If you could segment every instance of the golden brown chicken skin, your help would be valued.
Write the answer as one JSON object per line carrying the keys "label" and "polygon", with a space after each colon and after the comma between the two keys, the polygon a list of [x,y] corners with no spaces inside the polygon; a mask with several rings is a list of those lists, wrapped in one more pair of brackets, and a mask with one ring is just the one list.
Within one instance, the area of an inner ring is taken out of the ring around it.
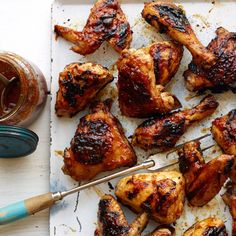
{"label": "golden brown chicken skin", "polygon": [[60,73],[59,78],[59,89],[57,95],[55,107],[56,113],[58,116],[71,117],[77,113],[85,108],[92,100],[99,91],[110,82],[114,79],[108,69],[98,64],[88,63],[72,63],[67,65],[64,70]]}
{"label": "golden brown chicken skin", "polygon": [[219,91],[231,89],[232,91],[236,91],[236,38],[236,34],[228,31],[222,27],[221,27],[216,30],[217,37],[210,42],[207,48],[210,52],[214,53],[216,60],[215,64],[208,69],[206,68],[202,68],[192,61],[188,66],[188,70],[184,72],[185,79],[188,90],[193,91],[202,91],[208,89],[218,92]]}
{"label": "golden brown chicken skin", "polygon": [[230,177],[236,166],[235,156],[231,155],[222,155],[218,157],[213,159],[206,164],[204,160],[201,152],[200,145],[200,141],[193,141],[184,145],[183,148],[178,151],[179,157],[179,164],[180,170],[184,177],[186,182],[185,189],[186,195],[188,200],[191,205],[196,206],[202,206],[206,204],[218,194],[218,193],[228,177]]}
{"label": "golden brown chicken skin", "polygon": [[118,0],[98,0],[96,2],[91,10],[89,17],[86,24],[84,28],[81,32],[71,29],[67,27],[56,25],[54,29],[57,35],[62,37],[76,45],[72,47],[72,50],[82,55],[90,54],[96,51],[101,45],[106,40],[117,52],[121,52],[124,48],[129,48],[132,38],[132,32],[129,24],[121,8]]}
{"label": "golden brown chicken skin", "polygon": [[120,111],[125,115],[132,117],[147,117],[156,114],[167,113],[181,106],[180,102],[178,100],[173,94],[166,92],[163,86],[170,81],[170,80],[175,74],[179,66],[183,52],[183,47],[173,42],[159,42],[137,50],[133,49],[123,51],[120,58],[117,63],[118,71],[118,90]]}
{"label": "golden brown chicken skin", "polygon": [[94,235],[97,236],[140,236],[142,231],[144,230],[148,222],[149,218],[147,213],[143,213],[136,218],[129,226],[129,224],[120,206],[113,196],[111,195],[104,195],[101,199],[99,203],[98,216],[98,222],[96,230]]}
{"label": "golden brown chicken skin", "polygon": [[192,226],[186,231],[184,232],[183,236],[228,236],[224,222],[220,219],[216,218],[208,218],[206,219],[205,219],[196,223]]}
{"label": "golden brown chicken skin", "polygon": [[221,117],[215,119],[212,123],[211,131],[215,140],[219,146],[220,146],[224,153],[234,155],[236,155],[236,109],[231,110],[228,114]]}
{"label": "golden brown chicken skin", "polygon": [[147,236],[171,236],[175,235],[175,229],[172,227],[168,225],[161,225],[159,226],[152,232]]}
{"label": "golden brown chicken skin", "polygon": [[154,2],[146,3],[143,10],[142,13],[143,18],[151,25],[157,29],[161,33],[165,32],[173,39],[187,47],[191,53],[194,59],[194,62],[205,67],[209,67],[215,63],[215,58],[214,54],[206,49],[197,38],[184,12],[181,8],[174,4],[166,1],[158,1]]}
{"label": "golden brown chicken skin", "polygon": [[179,218],[182,213],[183,209],[184,197],[184,191],[185,183],[184,179],[180,173],[175,171],[170,171],[168,172],[144,173],[129,176],[124,178],[119,181],[116,187],[115,193],[119,201],[131,208],[134,211],[140,213],[144,211],[150,214],[151,217],[156,221],[160,223],[168,224],[172,223]]}
{"label": "golden brown chicken skin", "polygon": [[136,129],[132,139],[132,144],[140,147],[145,150],[153,148],[158,148],[162,150],[166,150],[172,148],[187,129],[192,123],[197,122],[212,114],[216,109],[218,107],[218,103],[212,95],[208,95],[196,106],[191,109],[187,109],[185,110],[172,113],[163,117],[153,118],[143,122],[140,126]]}
{"label": "golden brown chicken skin", "polygon": [[222,196],[223,199],[226,205],[229,207],[232,218],[232,236],[236,236],[236,186],[235,182],[229,181],[226,185],[226,191]]}
{"label": "golden brown chicken skin", "polygon": [[91,179],[101,172],[106,171],[113,170],[120,167],[135,165],[137,159],[134,151],[125,136],[121,125],[117,119],[109,112],[111,105],[110,99],[103,102],[98,102],[93,105],[89,114],[81,118],[74,137],[71,141],[71,145],[70,148],[66,148],[64,154],[64,165],[62,169],[65,174],[69,175],[74,179],[78,181]]}

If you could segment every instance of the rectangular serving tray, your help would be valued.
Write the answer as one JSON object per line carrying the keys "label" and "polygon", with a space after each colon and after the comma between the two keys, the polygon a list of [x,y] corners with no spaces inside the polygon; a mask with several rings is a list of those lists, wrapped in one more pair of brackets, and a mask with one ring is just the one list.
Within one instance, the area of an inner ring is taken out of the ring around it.
{"label": "rectangular serving tray", "polygon": [[[51,191],[61,191],[83,184],[74,181],[68,176],[64,175],[61,169],[63,162],[62,154],[65,147],[69,147],[72,138],[75,132],[79,119],[87,113],[88,109],[71,118],[58,118],[55,114],[54,108],[57,89],[58,91],[58,77],[59,73],[64,67],[70,63],[80,61],[84,62],[89,61],[102,64],[114,71],[115,81],[100,92],[97,98],[104,99],[110,97],[114,100],[111,112],[119,119],[123,126],[127,137],[133,134],[134,128],[144,120],[123,117],[120,112],[117,101],[117,90],[116,86],[117,76],[117,72],[114,65],[119,56],[106,42],[93,55],[82,56],[71,51],[70,48],[72,44],[60,38],[56,40],[53,32],[53,28],[55,24],[65,25],[82,31],[94,2],[90,0],[56,0],[52,6],[52,71],[51,92],[52,96],[51,105],[51,155],[50,164],[51,168],[50,177],[50,187]],[[113,194],[114,190],[111,187],[116,185],[118,179],[111,181],[110,187],[107,182],[96,187],[88,189],[68,197],[58,204],[50,209],[50,236],[61,236],[65,235],[72,236],[77,235],[86,236],[93,235],[96,226],[98,203],[101,195],[105,193]],[[215,31],[218,27],[222,26],[231,31],[236,31],[235,15],[236,9],[236,1],[221,1],[217,0],[213,1],[194,0],[190,1],[175,1],[175,3],[182,5],[192,26],[200,40],[206,45],[215,37]],[[158,34],[155,30],[143,21],[140,14],[143,8],[143,1],[133,0],[123,0],[120,5],[127,16],[133,31],[133,39],[131,47],[138,48],[142,47],[156,41],[162,41],[166,36]],[[230,234],[231,230],[231,217],[219,193],[212,201],[202,208],[197,208],[189,207],[186,201],[184,211],[180,219],[178,219],[175,225],[177,236],[182,234],[187,228],[197,221],[212,216],[217,216],[226,222],[227,229]],[[220,104],[216,112],[210,117],[201,122],[192,126],[181,139],[180,143],[210,132],[211,121],[215,118],[227,113],[232,109],[236,107],[236,95],[231,92],[224,93],[215,95]],[[185,49],[184,55],[178,72],[167,87],[167,91],[172,91],[180,100],[184,108],[193,106],[198,103],[203,96],[196,96],[185,88],[183,76],[182,75],[191,59],[190,53]],[[140,162],[149,154],[139,149],[135,149]],[[158,224],[151,221],[142,235],[148,234]],[[133,220],[136,215],[125,207],[122,207],[129,220]],[[165,161],[163,155],[157,155],[156,160],[161,161]],[[98,175],[98,177],[107,175],[114,172],[109,172]],[[214,152],[218,153],[218,149],[214,149],[210,155]]]}

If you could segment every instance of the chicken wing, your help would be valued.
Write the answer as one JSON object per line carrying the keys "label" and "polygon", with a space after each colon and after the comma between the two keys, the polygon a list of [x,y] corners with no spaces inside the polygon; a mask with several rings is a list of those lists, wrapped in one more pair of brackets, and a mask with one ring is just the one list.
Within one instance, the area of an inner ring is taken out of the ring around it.
{"label": "chicken wing", "polygon": [[57,95],[55,107],[56,113],[58,116],[62,116],[71,117],[77,113],[85,108],[92,100],[99,91],[110,82],[114,79],[108,69],[98,64],[88,63],[71,63],[60,73],[59,78],[59,89]]}
{"label": "chicken wing", "polygon": [[216,56],[216,63],[208,69],[204,68],[204,69],[199,66],[193,61],[189,64],[188,69],[184,74],[185,79],[187,88],[191,91],[196,91],[210,89],[214,91],[220,91],[224,90],[229,89],[236,91],[236,33],[232,33],[228,31],[222,27],[221,27],[216,30],[216,34],[217,34],[216,38],[211,41],[207,48],[210,51]]}
{"label": "chicken wing", "polygon": [[184,236],[226,236],[228,235],[226,229],[224,222],[220,219],[216,218],[209,218],[205,219],[196,223],[187,230],[183,235]]}
{"label": "chicken wing", "polygon": [[188,48],[192,55],[195,63],[207,68],[214,64],[216,59],[213,53],[206,49],[197,38],[188,20],[185,15],[184,11],[179,7],[172,3],[164,1],[157,1],[155,2],[145,3],[144,10],[143,8],[142,14],[143,18],[151,25],[155,27],[158,31],[167,33],[170,37],[179,42]]}
{"label": "chicken wing", "polygon": [[133,223],[129,225],[121,208],[118,203],[112,195],[104,195],[101,199],[99,203],[98,216],[98,222],[97,227],[95,232],[95,236],[140,236],[142,231],[144,230],[148,222],[149,218],[147,213],[143,213],[136,218],[133,222]]}
{"label": "chicken wing", "polygon": [[169,226],[170,225],[161,225],[157,227],[153,232],[148,235],[149,236],[171,236],[175,235],[175,230],[174,228]]}
{"label": "chicken wing", "polygon": [[228,190],[224,193],[222,197],[225,203],[229,207],[232,218],[232,236],[236,236],[236,184],[230,181],[226,184],[226,189]]}
{"label": "chicken wing", "polygon": [[222,149],[226,154],[236,155],[236,109],[232,110],[228,114],[214,120],[212,123],[211,131],[215,140],[217,143]]}
{"label": "chicken wing", "polygon": [[117,119],[109,112],[111,105],[111,100],[107,100],[104,102],[96,102],[91,109],[91,113],[81,118],[74,137],[71,142],[71,147],[66,149],[64,153],[64,165],[62,169],[64,173],[69,175],[77,181],[91,179],[99,173],[105,171],[111,170],[125,166],[131,166],[135,165],[137,159],[134,151],[125,136],[121,125]]}
{"label": "chicken wing", "polygon": [[115,193],[118,199],[124,204],[128,206],[133,210],[140,213],[144,211],[150,214],[152,218],[158,222],[167,224],[172,223],[179,218],[182,213],[183,209],[184,197],[184,188],[185,184],[184,179],[180,173],[175,171],[170,171],[168,172],[144,173],[129,176],[124,178],[119,181],[116,187]]}
{"label": "chicken wing", "polygon": [[235,169],[236,165],[235,157],[232,155],[222,155],[218,157],[213,159],[205,164],[201,151],[199,141],[193,141],[184,145],[183,148],[178,151],[179,157],[179,165],[181,173],[184,175],[186,183],[185,193],[190,204],[194,206],[202,206],[208,203],[218,193],[225,182]]}
{"label": "chicken wing", "polygon": [[183,52],[183,47],[173,42],[159,42],[137,50],[133,49],[123,51],[120,58],[117,63],[118,71],[118,83],[119,105],[122,113],[127,116],[136,117],[147,117],[159,113],[167,113],[172,110],[180,107],[181,105],[177,98],[172,94],[165,91],[163,86],[174,76],[179,66]]}
{"label": "chicken wing", "polygon": [[146,150],[152,148],[158,148],[162,150],[166,150],[174,146],[179,139],[187,129],[192,123],[197,122],[210,115],[215,111],[218,106],[218,103],[212,95],[208,95],[196,106],[191,109],[187,109],[182,111],[175,112],[169,115],[163,117],[153,118],[143,122],[140,126],[136,129],[132,139],[132,144],[140,147]]}
{"label": "chicken wing", "polygon": [[94,5],[91,11],[88,19],[86,24],[84,28],[81,32],[71,29],[67,27],[56,25],[54,29],[57,35],[62,37],[76,45],[72,47],[72,50],[82,55],[90,54],[96,51],[101,45],[104,41],[108,41],[108,42],[117,52],[121,52],[124,48],[129,48],[132,38],[132,32],[129,24],[121,8],[118,0],[98,0]]}

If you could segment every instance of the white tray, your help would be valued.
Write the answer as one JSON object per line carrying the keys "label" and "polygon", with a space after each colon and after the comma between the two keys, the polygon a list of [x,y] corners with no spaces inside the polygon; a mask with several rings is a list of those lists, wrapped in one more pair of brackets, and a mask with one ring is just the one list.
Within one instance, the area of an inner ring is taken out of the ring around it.
{"label": "white tray", "polygon": [[[61,24],[81,30],[85,24],[94,1],[90,0],[56,0],[52,7],[52,76],[51,91],[52,95],[51,110],[51,162],[50,185],[51,191],[60,191],[78,186],[78,182],[73,181],[69,176],[65,176],[61,170],[63,163],[61,155],[65,147],[69,147],[70,142],[75,132],[80,117],[86,114],[88,110],[80,113],[73,118],[59,118],[55,115],[54,108],[56,93],[58,89],[58,75],[68,63],[79,61],[90,61],[99,63],[111,68],[119,56],[106,42],[93,54],[85,57],[75,53],[70,50],[71,44],[60,38],[56,42],[53,30],[54,24]],[[93,235],[96,225],[98,204],[100,196],[104,193],[109,193],[113,194],[107,183],[98,186],[73,195],[66,198],[60,203],[53,207],[50,212],[50,236],[57,236],[70,235],[68,236],[81,235],[88,236]],[[207,45],[212,38],[215,37],[215,31],[217,27],[222,26],[231,31],[236,31],[235,17],[236,7],[236,1],[221,1],[217,0],[212,3],[212,1],[189,0],[175,2],[182,5],[186,11],[187,16],[193,28],[203,44]],[[227,229],[230,234],[231,230],[231,217],[219,194],[212,201],[202,208],[192,208],[186,205],[182,216],[176,223],[176,235],[182,235],[183,232],[196,221],[211,216],[217,216],[226,222]],[[134,32],[133,37],[133,41],[131,47],[138,48],[146,45],[154,40],[160,41],[166,36],[157,34],[152,27],[144,23],[140,14],[143,8],[143,1],[133,0],[123,0],[121,6],[128,18]],[[236,95],[231,92],[227,92],[222,94],[216,94],[217,100],[221,103],[216,112],[209,118],[191,127],[181,139],[180,142],[188,140],[204,134],[208,131],[212,120],[236,107]],[[194,94],[187,91],[184,85],[183,73],[191,59],[189,52],[185,49],[184,56],[180,67],[175,77],[167,87],[167,90],[172,91],[179,99],[184,107],[190,107],[199,102],[202,97],[195,97],[190,99]],[[102,99],[108,97],[112,97],[115,101],[112,107],[112,113],[117,116],[124,128],[127,138],[132,134],[136,126],[143,121],[140,119],[132,119],[121,116],[117,103],[116,78],[114,82],[106,87],[99,95]],[[133,219],[136,216],[131,211],[124,207],[125,213],[129,220]],[[157,224],[151,221],[143,234],[144,235],[151,231]],[[140,150],[136,149],[140,161],[148,154]],[[118,179],[111,181],[114,187]],[[107,175],[108,173],[99,175],[102,176]],[[164,160],[162,156],[158,159]],[[116,70],[114,74],[116,77]]]}

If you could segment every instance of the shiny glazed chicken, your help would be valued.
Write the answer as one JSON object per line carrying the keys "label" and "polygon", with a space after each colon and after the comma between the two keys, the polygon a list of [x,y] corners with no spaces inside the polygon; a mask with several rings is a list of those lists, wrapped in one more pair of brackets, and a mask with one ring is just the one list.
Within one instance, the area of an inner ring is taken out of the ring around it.
{"label": "shiny glazed chicken", "polygon": [[183,235],[184,236],[228,236],[224,222],[220,219],[216,218],[209,218],[205,219],[196,223],[187,230]]}
{"label": "shiny glazed chicken", "polygon": [[180,173],[175,171],[170,171],[168,172],[144,173],[129,176],[124,178],[119,181],[116,187],[115,193],[120,202],[121,202],[129,207],[134,211],[140,213],[144,211],[150,214],[153,219],[158,222],[167,224],[172,223],[179,218],[183,211],[184,195],[185,182],[184,179]]}
{"label": "shiny glazed chicken", "polygon": [[153,232],[148,235],[149,236],[171,236],[175,235],[175,229],[167,225],[161,225],[157,227]]}
{"label": "shiny glazed chicken", "polygon": [[99,91],[107,84],[113,80],[113,76],[108,69],[98,64],[88,63],[72,63],[67,65],[64,70],[60,73],[59,78],[59,89],[57,95],[55,107],[56,113],[58,116],[62,116],[71,117],[77,113],[85,108],[92,100]]}
{"label": "shiny glazed chicken", "polygon": [[213,159],[206,164],[204,160],[201,152],[200,145],[200,141],[193,141],[185,144],[178,152],[179,156],[179,166],[180,170],[184,177],[186,182],[185,192],[188,200],[191,205],[196,206],[202,206],[208,203],[218,193],[225,182],[227,178],[231,176],[233,171],[236,171],[236,161],[235,156],[231,155],[222,155],[218,157]]}
{"label": "shiny glazed chicken", "polygon": [[104,195],[101,199],[99,203],[98,215],[97,218],[98,218],[98,222],[96,230],[94,235],[97,236],[140,236],[142,231],[144,230],[148,222],[149,218],[147,213],[143,213],[136,218],[129,226],[129,224],[121,208],[118,203],[112,195]]}
{"label": "shiny glazed chicken", "polygon": [[86,24],[84,28],[81,32],[71,29],[67,27],[56,25],[54,29],[56,34],[76,45],[72,47],[72,50],[82,55],[90,54],[96,51],[101,45],[106,40],[117,52],[121,52],[124,48],[129,48],[132,38],[132,32],[129,24],[121,8],[118,0],[98,0],[95,4],[91,10],[89,17]]}
{"label": "shiny glazed chicken", "polygon": [[215,58],[214,54],[206,49],[197,38],[188,20],[185,15],[184,11],[179,7],[172,3],[164,1],[157,1],[155,2],[145,3],[145,6],[142,12],[142,16],[148,23],[157,29],[161,33],[165,32],[173,39],[187,47],[191,53],[196,64],[199,64],[205,67],[209,67],[215,63]]}
{"label": "shiny glazed chicken", "polygon": [[166,92],[163,86],[170,81],[170,80],[175,74],[179,66],[183,52],[182,46],[172,42],[159,42],[137,50],[133,49],[123,51],[120,58],[117,63],[118,71],[118,89],[120,110],[124,115],[134,117],[147,117],[159,113],[167,113],[174,109],[179,108],[181,105],[177,98],[173,94]]}
{"label": "shiny glazed chicken", "polygon": [[136,164],[136,156],[131,146],[125,136],[121,125],[117,119],[109,112],[111,105],[111,100],[107,100],[104,102],[96,102],[91,109],[91,113],[81,118],[74,137],[71,142],[71,147],[66,149],[64,153],[64,165],[62,169],[65,174],[69,175],[74,179],[78,181],[91,179],[99,173],[105,171],[111,170],[125,166],[132,166]]}
{"label": "shiny glazed chicken", "polygon": [[229,89],[236,91],[236,33],[232,33],[228,31],[222,27],[221,27],[216,30],[216,34],[217,34],[216,38],[211,41],[207,48],[211,52],[215,54],[216,60],[215,64],[208,69],[204,69],[199,66],[193,61],[188,65],[188,70],[184,72],[184,76],[186,81],[186,86],[190,91],[194,91],[210,89],[214,91],[220,91],[224,90]]}
{"label": "shiny glazed chicken", "polygon": [[222,148],[223,152],[227,154],[236,155],[236,109],[232,110],[228,114],[214,120],[212,123],[211,131],[215,140],[220,147]]}
{"label": "shiny glazed chicken", "polygon": [[218,104],[214,97],[210,95],[208,95],[196,106],[191,109],[187,109],[185,110],[172,113],[163,117],[153,118],[143,122],[140,126],[136,129],[132,139],[132,144],[140,147],[146,150],[152,148],[158,148],[162,150],[168,149],[174,146],[179,139],[184,133],[191,124],[195,122],[199,121],[206,117],[210,115],[215,111],[218,106]]}
{"label": "shiny glazed chicken", "polygon": [[236,184],[230,181],[226,184],[226,189],[228,190],[224,193],[222,197],[225,203],[229,207],[232,218],[232,236],[236,236]]}

